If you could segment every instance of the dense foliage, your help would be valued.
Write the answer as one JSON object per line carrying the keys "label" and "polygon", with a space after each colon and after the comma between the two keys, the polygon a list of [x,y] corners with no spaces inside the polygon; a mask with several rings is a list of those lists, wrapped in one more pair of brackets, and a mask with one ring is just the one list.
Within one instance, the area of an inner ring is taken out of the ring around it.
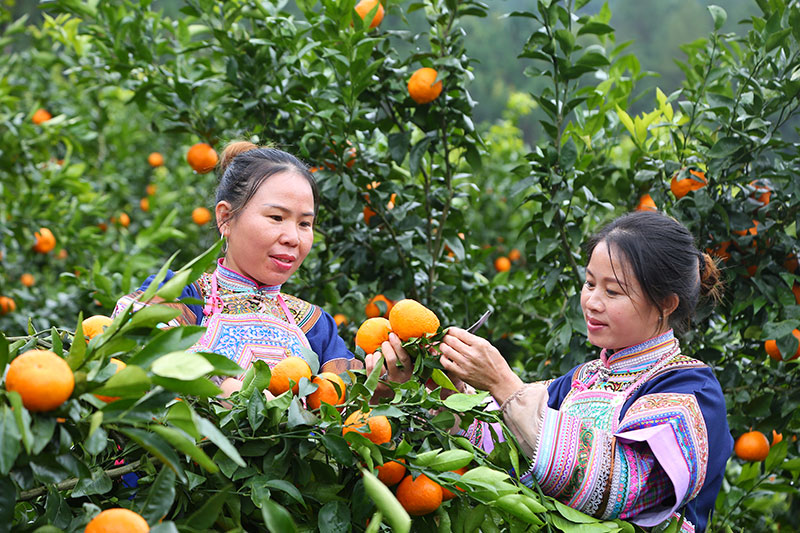
{"label": "dense foliage", "polygon": [[[491,125],[474,124],[475,103],[469,92],[474,70],[465,21],[480,21],[488,9],[477,1],[390,2],[384,23],[370,31],[353,12],[354,0],[297,1],[300,16],[283,10],[282,2],[191,0],[172,18],[150,8],[150,2],[43,1],[44,23],[5,20],[0,46],[26,39],[31,45],[0,57],[0,245],[2,272],[0,295],[14,298],[16,310],[0,315],[0,366],[34,345],[63,351],[81,379],[72,399],[55,413],[31,414],[13,393],[3,393],[0,426],[0,522],[26,532],[48,522],[66,531],[80,530],[92,512],[115,501],[131,505],[164,530],[245,529],[253,525],[359,531],[391,499],[363,480],[359,467],[402,454],[414,470],[453,483],[447,472],[471,461],[475,474],[459,485],[467,491],[433,516],[414,520],[419,529],[473,516],[453,530],[557,528],[592,520],[511,483],[506,471],[525,469],[512,444],[486,457],[445,432],[453,415],[492,417],[461,396],[449,402],[413,383],[400,387],[396,402],[379,408],[396,425],[394,448],[340,438],[341,415],[333,408],[311,413],[288,395],[266,405],[256,389],[235,399],[230,411],[211,400],[217,390],[202,376],[237,371],[215,357],[181,355],[198,333],[192,329],[158,330],[167,310],[124,322],[84,346],[79,316],[110,313],[117,298],[159,269],[175,250],[175,265],[185,264],[215,243],[214,227],[192,223],[192,209],[213,204],[214,174],[195,174],[184,160],[187,148],[200,140],[218,149],[235,137],[275,143],[315,166],[323,197],[314,250],[288,290],[349,318],[341,333],[350,344],[366,303],[375,294],[419,299],[438,314],[444,325],[469,323],[487,308],[494,309],[489,336],[527,379],[551,378],[591,356],[577,299],[586,260],[580,245],[600,223],[635,207],[643,193],[690,228],[701,246],[718,255],[727,277],[726,297],[716,309],[703,308],[683,342],[684,350],[714,367],[726,393],[733,437],[751,428],[784,436],[765,462],[747,463],[732,457],[711,528],[796,529],[798,447],[792,436],[800,429],[797,363],[770,359],[763,342],[775,338],[782,354],[794,354],[799,343],[791,333],[800,323],[796,233],[800,196],[794,123],[800,101],[800,6],[782,0],[758,0],[758,12],[736,34],[724,32],[726,12],[709,6],[714,31],[685,45],[684,87],[668,94],[636,92],[645,73],[626,45],[616,42],[611,10],[596,3],[542,1],[511,16],[533,27],[515,53],[538,88],[529,95],[511,94],[504,120]],[[432,104],[418,105],[407,95],[406,80],[419,66],[435,67],[446,89]],[[346,410],[364,407],[376,378],[353,373]],[[119,455],[144,476],[132,502],[114,463]],[[517,121],[535,108],[543,138],[528,150]],[[678,198],[670,188],[673,177],[690,178],[700,172],[709,184]],[[33,251],[36,230],[50,228],[57,246],[47,254]],[[493,261],[515,249],[522,252],[509,271],[496,272]],[[102,385],[124,399],[105,405],[89,393]],[[129,368],[111,379],[110,356],[126,360]],[[215,248],[185,273],[186,280],[208,266]],[[31,121],[37,108],[48,108],[54,118],[37,125]],[[166,165],[154,168],[146,160],[151,151],[163,153]],[[625,523],[593,523],[608,530],[631,528]],[[25,272],[35,277],[31,287],[20,282]],[[376,212],[366,223],[365,207]]]}

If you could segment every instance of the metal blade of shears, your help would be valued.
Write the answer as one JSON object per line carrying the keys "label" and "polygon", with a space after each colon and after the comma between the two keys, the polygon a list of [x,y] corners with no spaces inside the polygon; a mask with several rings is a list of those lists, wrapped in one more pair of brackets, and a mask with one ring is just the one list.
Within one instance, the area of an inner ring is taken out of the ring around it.
{"label": "metal blade of shears", "polygon": [[477,321],[465,330],[470,333],[475,333],[487,320],[492,313],[492,310],[487,310]]}

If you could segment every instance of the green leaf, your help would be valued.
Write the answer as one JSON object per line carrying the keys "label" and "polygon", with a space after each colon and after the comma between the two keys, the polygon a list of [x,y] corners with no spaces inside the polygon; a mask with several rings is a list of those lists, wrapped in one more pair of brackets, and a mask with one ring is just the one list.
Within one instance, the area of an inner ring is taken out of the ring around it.
{"label": "green leaf", "polygon": [[437,455],[434,460],[430,462],[427,466],[432,469],[438,471],[449,471],[456,470],[465,466],[469,465],[474,458],[474,454],[466,450],[458,449],[452,449],[441,452]]}
{"label": "green leaf", "polygon": [[226,486],[208,498],[202,506],[189,516],[187,523],[191,524],[193,529],[207,529],[212,527],[218,518],[226,501],[230,498],[229,492],[231,486]]}
{"label": "green leaf", "polygon": [[125,333],[138,328],[148,327],[152,328],[161,324],[165,324],[182,313],[180,310],[166,305],[158,304],[145,307],[134,313],[131,319],[121,328],[121,332]]}
{"label": "green leaf", "polygon": [[226,455],[238,465],[245,468],[247,465],[238,452],[217,427],[204,417],[196,416],[195,420],[195,424],[203,435],[207,437]]}
{"label": "green leaf", "polygon": [[731,156],[740,149],[745,147],[744,141],[737,137],[721,137],[711,148],[708,153],[709,157],[716,158],[723,158]]}
{"label": "green leaf", "polygon": [[436,384],[448,390],[457,391],[457,389],[447,375],[441,370],[437,368],[434,368],[431,374],[431,377]]}
{"label": "green leaf", "polygon": [[91,470],[91,476],[86,478],[81,478],[72,491],[70,496],[75,498],[93,495],[104,494],[108,492],[114,487],[111,479],[100,467],[96,467]]}
{"label": "green leaf", "polygon": [[142,368],[132,365],[128,365],[106,381],[104,385],[96,389],[92,390],[92,393],[107,396],[137,397],[147,392],[151,387],[151,382],[146,373]]}
{"label": "green leaf", "polygon": [[727,14],[725,10],[721,7],[716,5],[709,5],[707,8],[711,15],[713,19],[714,23],[714,31],[719,31],[725,23],[727,19]]}
{"label": "green leaf", "polygon": [[484,403],[485,399],[490,395],[485,391],[474,394],[467,394],[459,393],[453,394],[444,400],[443,402],[448,408],[458,412],[464,412],[474,408]]}
{"label": "green leaf", "polygon": [[21,437],[15,420],[13,411],[6,405],[3,405],[0,415],[0,474],[7,476],[21,450]]}
{"label": "green leaf", "polygon": [[317,523],[320,533],[349,533],[351,530],[351,524],[352,520],[351,516],[350,509],[347,503],[339,501],[331,501],[322,506],[319,511]]}
{"label": "green leaf", "polygon": [[195,415],[192,409],[187,402],[179,401],[171,405],[167,414],[167,421],[171,424],[183,430],[197,441],[201,438],[201,434],[195,425],[194,420]]}
{"label": "green leaf", "polygon": [[217,396],[222,393],[221,389],[209,380],[205,378],[199,378],[189,381],[171,378],[167,378],[158,376],[153,376],[152,380],[153,384],[158,385],[176,393],[204,398]]}
{"label": "green leaf", "polygon": [[149,523],[156,523],[164,517],[171,508],[175,498],[176,490],[176,477],[173,470],[164,465],[147,491],[144,499],[140,501],[137,507],[139,514],[143,516]]}
{"label": "green leaf", "polygon": [[417,142],[411,150],[409,162],[409,168],[411,175],[415,177],[419,173],[422,160],[427,149],[435,137],[435,133],[427,135]]}
{"label": "green leaf", "polygon": [[166,301],[172,301],[176,299],[186,287],[190,283],[191,271],[187,270],[183,270],[176,273],[171,279],[166,282],[156,291],[155,296],[162,298]]}
{"label": "green leaf", "polygon": [[21,397],[16,391],[8,391],[7,396],[12,407],[15,421],[21,437],[21,441],[26,452],[30,454],[31,452],[33,437],[30,426],[31,418],[29,411],[23,405]]}
{"label": "green leaf", "polygon": [[165,263],[159,270],[152,280],[150,284],[144,292],[139,298],[139,302],[147,302],[154,296],[160,285],[166,277],[169,266],[174,259],[179,254],[176,251]]}
{"label": "green leaf", "polygon": [[150,453],[160,461],[174,470],[178,477],[182,482],[186,481],[185,474],[181,465],[181,461],[173,449],[169,446],[165,440],[157,435],[135,428],[120,428],[119,431],[126,435]]}
{"label": "green leaf", "polygon": [[[10,527],[13,523],[16,500],[16,487],[9,477],[4,476],[0,478],[0,531],[6,532],[10,531]],[[0,435],[0,447],[4,446]],[[2,459],[0,459],[0,467],[2,467]],[[4,452],[0,449],[0,456]]]}
{"label": "green leaf", "polygon": [[271,500],[264,500],[261,505],[262,516],[265,524],[270,532],[298,533],[298,529],[289,512],[281,505]]}
{"label": "green leaf", "polygon": [[200,326],[182,326],[160,331],[138,352],[128,360],[128,365],[136,365],[146,369],[159,357],[165,354],[177,351],[185,350],[195,344],[202,336],[207,328]]}
{"label": "green leaf", "polygon": [[552,502],[561,516],[573,523],[581,523],[586,524],[599,522],[598,519],[585,514],[577,510],[563,504],[556,500],[552,500]]}
{"label": "green leaf", "polygon": [[54,433],[56,426],[56,421],[55,417],[49,416],[42,416],[34,418],[32,429],[32,440],[33,444],[32,449],[32,455],[38,455],[50,441]]}
{"label": "green leaf", "polygon": [[149,429],[162,437],[177,450],[187,455],[208,472],[213,474],[219,471],[218,467],[204,451],[197,446],[193,440],[180,430],[156,424],[150,424]]}
{"label": "green leaf", "polygon": [[407,512],[400,503],[390,489],[383,484],[378,478],[362,467],[363,482],[366,493],[375,504],[378,509],[386,519],[394,532],[399,533],[409,533],[411,526],[411,519]]}
{"label": "green leaf", "polygon": [[207,359],[200,355],[190,352],[180,351],[170,353],[162,356],[154,361],[151,366],[151,371],[158,376],[182,380],[189,381],[202,377],[214,371],[214,367]]}

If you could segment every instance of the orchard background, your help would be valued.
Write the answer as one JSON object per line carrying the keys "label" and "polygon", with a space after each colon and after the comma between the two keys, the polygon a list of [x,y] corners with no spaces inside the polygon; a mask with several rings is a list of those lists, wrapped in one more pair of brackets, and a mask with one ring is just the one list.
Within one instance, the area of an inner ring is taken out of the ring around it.
{"label": "orchard background", "polygon": [[[603,222],[639,206],[642,198],[690,227],[700,247],[716,253],[726,276],[726,295],[717,309],[701,309],[683,350],[713,366],[725,391],[733,437],[752,430],[783,435],[763,462],[731,458],[710,530],[798,530],[798,449],[800,378],[797,365],[800,294],[796,235],[800,198],[797,125],[800,106],[800,7],[796,1],[756,0],[751,15],[732,26],[721,6],[707,6],[710,33],[693,36],[676,62],[684,78],[679,90],[661,91],[615,32],[611,9],[600,2],[540,0],[502,20],[528,28],[523,42],[507,52],[533,82],[533,91],[509,94],[502,120],[478,123],[471,91],[476,61],[466,50],[473,22],[487,16],[488,6],[471,0],[385,1],[386,17],[372,29],[354,11],[354,1],[187,0],[172,17],[147,2],[40,1],[44,21],[35,25],[0,10],[0,273],[0,369],[24,350],[39,347],[65,354],[78,380],[72,398],[53,413],[28,413],[15,393],[0,391],[0,531],[81,530],[98,509],[122,505],[139,511],[156,531],[270,530],[372,531],[409,526],[392,497],[361,472],[392,457],[406,457],[409,468],[464,492],[410,525],[414,530],[469,531],[634,531],[629,523],[596,521],[512,482],[526,464],[511,442],[488,457],[445,431],[454,416],[495,418],[459,394],[444,400],[413,382],[399,387],[396,401],[374,410],[391,418],[395,437],[390,446],[340,434],[343,416],[333,407],[311,412],[289,394],[265,405],[256,383],[270,374],[259,367],[254,385],[221,409],[206,375],[237,373],[225,362],[207,355],[202,364],[183,352],[198,336],[196,328],[157,329],[170,314],[164,307],[126,323],[126,315],[86,345],[80,325],[85,316],[111,313],[116,299],[166,264],[183,269],[184,280],[199,276],[220,250],[213,223],[196,224],[191,215],[198,206],[212,209],[215,175],[195,173],[185,160],[189,147],[203,141],[218,150],[233,138],[277,145],[316,167],[322,198],[314,249],[287,290],[348,318],[340,332],[350,346],[371,297],[415,298],[435,311],[444,325],[467,325],[488,308],[495,312],[485,333],[526,380],[551,378],[592,356],[577,300],[586,260],[581,244]],[[421,66],[436,68],[444,92],[430,104],[417,104],[408,96],[407,79]],[[348,375],[347,413],[365,406],[377,376]],[[43,253],[33,248],[41,227],[52,231],[56,247]],[[538,138],[526,143],[519,123],[535,116]],[[141,475],[135,498],[120,476],[133,470]],[[112,378],[111,356],[126,361],[129,367]],[[108,405],[89,394],[96,391],[122,396]],[[163,154],[163,166],[147,163],[150,152]],[[449,471],[470,464],[472,472],[460,477]],[[167,285],[159,294],[168,299],[178,293]],[[53,118],[33,121],[40,107]],[[315,388],[303,382],[300,397]]]}

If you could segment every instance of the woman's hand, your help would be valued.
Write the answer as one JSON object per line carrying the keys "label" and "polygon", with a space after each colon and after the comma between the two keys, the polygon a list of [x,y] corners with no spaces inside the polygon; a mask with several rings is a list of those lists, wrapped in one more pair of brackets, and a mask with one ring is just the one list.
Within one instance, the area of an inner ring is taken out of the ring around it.
{"label": "woman's hand", "polygon": [[[389,341],[384,341],[381,346],[381,351],[384,358],[384,362],[381,372],[381,380],[394,382],[403,383],[409,380],[413,373],[413,363],[409,355],[402,346],[402,342],[396,334],[390,332],[389,337]],[[376,353],[368,354],[365,359],[365,367],[367,375],[371,374],[382,354]],[[387,396],[391,393],[391,389],[384,384],[380,384],[376,390],[376,396]],[[402,368],[398,367],[398,362],[401,364]]]}
{"label": "woman's hand", "polygon": [[523,385],[522,380],[514,373],[498,350],[486,340],[472,334],[461,328],[451,327],[439,346],[441,352],[440,363],[449,374],[480,390],[488,390],[493,396],[500,405]]}

